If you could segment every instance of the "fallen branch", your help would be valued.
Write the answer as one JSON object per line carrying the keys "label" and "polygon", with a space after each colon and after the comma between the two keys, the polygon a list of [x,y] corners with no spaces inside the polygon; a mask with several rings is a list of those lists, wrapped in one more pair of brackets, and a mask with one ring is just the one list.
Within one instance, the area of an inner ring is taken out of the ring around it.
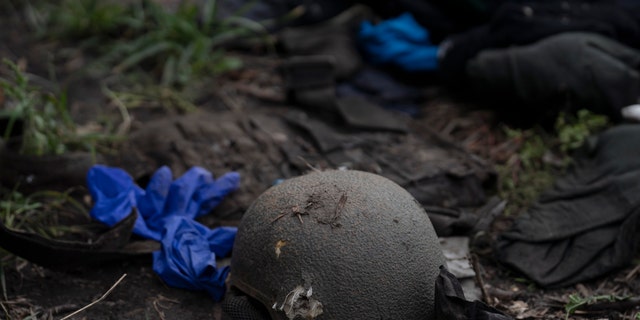
{"label": "fallen branch", "polygon": [[80,313],[98,303],[105,299],[122,281],[126,276],[128,274],[123,274],[102,296],[96,300],[87,305],[80,309],[60,319],[61,320],[65,320],[71,318],[71,317]]}

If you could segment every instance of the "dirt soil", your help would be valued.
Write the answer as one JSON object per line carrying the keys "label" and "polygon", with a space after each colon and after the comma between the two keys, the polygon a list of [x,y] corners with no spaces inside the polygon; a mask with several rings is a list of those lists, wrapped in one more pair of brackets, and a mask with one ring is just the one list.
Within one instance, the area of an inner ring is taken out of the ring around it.
{"label": "dirt soil", "polygon": [[[106,298],[78,315],[73,319],[222,319],[221,307],[205,294],[167,287],[151,270],[151,256],[144,256],[62,272],[48,269],[15,257],[3,261],[3,276],[0,319],[58,319],[98,299],[122,276],[127,275]],[[611,294],[625,296],[640,293],[640,266],[630,267],[596,281],[556,290],[543,290],[494,261],[490,244],[497,234],[509,226],[513,217],[500,217],[486,234],[478,236],[474,241],[472,260],[477,273],[476,280],[484,295],[485,302],[518,319],[561,319],[565,317],[564,306],[570,294],[580,293],[584,296],[605,295]],[[67,60],[65,65],[57,65],[51,50],[60,48],[58,44],[28,41],[22,34],[29,31],[18,20],[0,17],[0,57],[22,62],[30,73],[40,76],[35,80],[47,86],[49,66],[54,62],[60,83],[68,86],[74,118],[82,124],[89,124],[98,115],[118,115],[117,107],[102,95],[95,78],[66,78],[82,61],[82,56],[75,60]],[[487,161],[495,162],[507,160],[509,142],[491,112],[474,108],[473,104],[458,101],[455,96],[439,88],[424,88],[428,95],[427,101],[422,107],[422,116],[411,120],[414,126],[426,127]],[[243,70],[221,77],[205,86],[198,107],[213,113],[243,110],[254,108],[287,107],[275,67],[279,63],[276,56],[239,55],[246,62]],[[132,134],[146,122],[155,119],[181,116],[183,112],[150,106],[131,110],[132,121],[130,130]],[[632,310],[619,310],[609,309],[582,315],[574,315],[569,318],[630,319],[636,313]],[[214,212],[211,225],[238,223],[236,217],[217,217]],[[248,158],[247,162],[261,160]]]}

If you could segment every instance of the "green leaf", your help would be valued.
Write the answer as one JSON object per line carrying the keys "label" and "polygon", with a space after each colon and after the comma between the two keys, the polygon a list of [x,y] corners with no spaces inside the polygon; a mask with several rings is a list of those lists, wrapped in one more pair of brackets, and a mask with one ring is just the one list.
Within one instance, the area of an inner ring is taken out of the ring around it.
{"label": "green leaf", "polygon": [[216,0],[207,0],[204,4],[202,12],[203,12],[202,16],[203,32],[205,34],[210,34],[214,27],[214,22],[216,17],[217,9],[217,4]]}
{"label": "green leaf", "polygon": [[177,48],[173,43],[165,42],[160,42],[148,47],[143,50],[136,53],[130,56],[119,64],[115,69],[119,71],[123,71],[135,65],[148,58],[158,54],[162,52],[168,51]]}

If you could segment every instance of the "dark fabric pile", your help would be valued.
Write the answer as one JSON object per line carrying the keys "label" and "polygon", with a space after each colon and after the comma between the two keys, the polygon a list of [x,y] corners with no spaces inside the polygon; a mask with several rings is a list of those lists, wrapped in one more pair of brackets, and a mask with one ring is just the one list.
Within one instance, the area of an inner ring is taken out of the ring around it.
{"label": "dark fabric pile", "polygon": [[539,41],[531,45],[482,51],[467,64],[467,71],[471,84],[476,94],[489,98],[505,108],[499,110],[504,116],[519,117],[538,120],[548,113],[553,120],[558,110],[573,112],[586,107],[595,112],[608,115],[611,119],[619,120],[621,108],[636,103],[640,94],[640,52],[602,35],[591,33],[562,33]]}
{"label": "dark fabric pile", "polygon": [[420,111],[419,104],[424,101],[425,95],[422,91],[417,88],[397,82],[389,74],[377,69],[370,67],[365,67],[358,72],[347,82],[343,82],[336,87],[336,96],[341,97],[357,96],[363,97],[375,104],[391,110],[395,110],[413,116],[418,116]]}
{"label": "dark fabric pile", "polygon": [[551,36],[566,32],[581,31],[600,34],[635,48],[640,47],[640,22],[635,11],[610,2],[564,1],[560,2],[534,1],[516,1],[503,3],[493,15],[489,23],[485,24],[448,38],[443,46],[446,51],[440,63],[441,73],[445,79],[449,79],[450,84],[457,86],[464,84],[466,63],[482,51],[487,49],[526,45]]}
{"label": "dark fabric pile", "polygon": [[515,268],[543,287],[559,287],[593,279],[629,264],[640,248],[640,237],[637,231],[640,227],[640,150],[640,125],[623,125],[609,130],[599,136],[593,145],[585,150],[583,155],[579,157],[573,170],[557,181],[554,187],[545,194],[525,213],[518,217],[512,229],[502,235],[497,245],[499,259],[506,264]]}
{"label": "dark fabric pile", "polygon": [[[454,90],[479,98],[475,100],[497,111],[500,118],[515,124],[528,126],[538,123],[551,123],[560,111],[571,112],[581,109],[588,109],[594,112],[607,115],[616,121],[621,119],[620,109],[638,102],[640,87],[637,80],[638,56],[634,48],[640,48],[640,5],[629,1],[576,0],[572,1],[516,0],[510,1],[454,1],[464,3],[457,11],[439,1],[396,2],[392,5],[374,1],[365,1],[381,16],[398,16],[402,10],[411,13],[432,37],[432,42],[438,45],[437,73],[423,75],[436,79]],[[461,17],[466,17],[467,24],[459,23]],[[404,68],[407,73],[415,72],[410,68]]]}

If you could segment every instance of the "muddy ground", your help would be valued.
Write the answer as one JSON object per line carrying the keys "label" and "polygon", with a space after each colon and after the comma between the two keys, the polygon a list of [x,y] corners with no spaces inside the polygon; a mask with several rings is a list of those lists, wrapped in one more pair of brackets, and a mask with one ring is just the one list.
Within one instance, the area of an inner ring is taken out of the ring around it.
{"label": "muddy ground", "polygon": [[[2,290],[0,319],[58,319],[96,300],[112,286],[123,274],[127,275],[105,299],[78,315],[73,319],[222,319],[221,308],[205,294],[168,287],[151,271],[151,256],[143,256],[67,271],[54,271],[12,256],[3,259]],[[561,319],[565,317],[564,307],[570,294],[579,293],[586,296],[615,294],[622,296],[640,293],[639,266],[633,266],[596,281],[556,290],[543,290],[494,261],[490,244],[497,234],[508,227],[513,217],[500,216],[486,233],[475,238],[472,257],[477,274],[476,282],[482,290],[485,302],[518,319]],[[18,19],[0,16],[0,56],[21,62],[46,85],[51,83],[47,80],[50,65],[54,65],[58,73],[58,81],[69,88],[72,110],[79,124],[88,124],[98,116],[108,115],[117,118],[118,108],[102,94],[96,78],[66,78],[82,63],[84,57],[68,60],[62,65],[56,64],[56,51],[61,45],[47,42],[34,42],[27,36],[29,29]],[[425,87],[428,96],[420,117],[412,119],[412,128],[425,127],[491,163],[505,161],[514,150],[508,148],[510,143],[491,111],[477,109],[468,101],[462,102],[453,94],[437,87]],[[245,69],[217,78],[202,86],[198,107],[212,113],[247,112],[254,109],[277,108],[296,108],[285,103],[281,82],[275,69],[279,61],[276,55],[236,54],[245,61]],[[182,116],[186,111],[154,106],[142,106],[131,111],[130,136],[150,120]],[[618,311],[611,308],[583,315],[573,315],[568,318],[629,319],[636,314],[633,309]],[[222,214],[214,212],[209,225],[232,225],[237,223],[237,214]],[[245,162],[260,162],[259,154],[253,153]],[[216,174],[225,173],[218,168]]]}

